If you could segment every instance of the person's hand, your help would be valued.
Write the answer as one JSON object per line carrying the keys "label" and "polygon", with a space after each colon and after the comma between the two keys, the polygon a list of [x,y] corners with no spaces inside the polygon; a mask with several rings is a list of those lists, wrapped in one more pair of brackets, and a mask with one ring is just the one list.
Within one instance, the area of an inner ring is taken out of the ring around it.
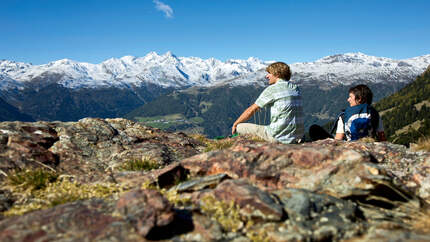
{"label": "person's hand", "polygon": [[237,131],[236,132],[237,124],[234,124],[232,127],[232,135],[234,135]]}

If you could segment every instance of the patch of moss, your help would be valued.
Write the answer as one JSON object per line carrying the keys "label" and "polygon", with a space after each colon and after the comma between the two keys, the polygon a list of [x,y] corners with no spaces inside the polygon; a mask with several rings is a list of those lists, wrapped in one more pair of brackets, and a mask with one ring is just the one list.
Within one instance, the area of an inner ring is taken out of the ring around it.
{"label": "patch of moss", "polygon": [[201,199],[201,207],[202,212],[211,215],[222,227],[225,231],[232,232],[236,232],[243,228],[244,224],[240,218],[240,210],[239,206],[232,201],[228,203],[221,200],[218,200],[212,196],[208,195]]}
{"label": "patch of moss", "polygon": [[31,194],[19,194],[23,197],[10,209],[3,214],[6,216],[20,215],[35,210],[48,208],[62,204],[79,200],[93,198],[105,198],[122,192],[123,190],[119,185],[111,183],[101,184],[80,184],[66,180],[56,181],[56,182],[47,184],[45,188],[33,191]]}
{"label": "patch of moss", "polygon": [[[261,229],[257,230],[254,230],[250,227],[249,226],[247,234],[246,235],[251,241],[260,242],[269,242],[271,241],[270,238],[268,238],[267,232]],[[248,225],[247,226],[248,228]]]}
{"label": "patch of moss", "polygon": [[10,174],[7,178],[7,183],[12,186],[14,186],[20,190],[37,190],[45,188],[48,184],[56,181],[59,175],[54,172],[45,170],[40,168],[34,170],[16,171]]}
{"label": "patch of moss", "polygon": [[123,171],[148,171],[161,168],[163,166],[153,159],[149,157],[144,157],[140,160],[131,160],[126,162],[121,165],[119,169]]}
{"label": "patch of moss", "polygon": [[169,201],[177,207],[182,207],[191,206],[192,204],[192,202],[191,197],[178,193],[177,190],[173,189],[168,190],[164,189],[161,189],[160,191]]}

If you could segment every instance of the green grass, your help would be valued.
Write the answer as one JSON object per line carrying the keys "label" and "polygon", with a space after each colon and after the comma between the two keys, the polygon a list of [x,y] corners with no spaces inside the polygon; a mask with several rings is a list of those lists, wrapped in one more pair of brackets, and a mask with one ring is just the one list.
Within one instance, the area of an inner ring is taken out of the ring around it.
{"label": "green grass", "polygon": [[56,181],[58,177],[56,173],[39,168],[34,170],[16,171],[8,176],[8,183],[14,186],[18,186],[24,190],[30,189],[31,190],[37,190],[45,188],[48,184]]}
{"label": "green grass", "polygon": [[66,180],[59,179],[55,182],[47,184],[43,189],[36,190],[31,193],[21,193],[18,191],[13,191],[15,195],[21,197],[13,206],[13,207],[3,213],[4,216],[12,216],[21,215],[31,211],[49,208],[62,204],[79,200],[83,200],[91,198],[107,198],[115,194],[119,194],[124,191],[120,185],[111,183],[101,184],[80,184]]}
{"label": "green grass", "polygon": [[51,207],[70,202],[82,199],[86,199],[94,197],[104,198],[112,195],[112,194],[121,192],[122,188],[116,184],[111,183],[105,184],[79,184],[61,178],[57,173],[41,169],[36,169],[34,170],[17,171],[10,174],[4,184],[1,184],[3,188],[11,191],[15,197],[19,198],[10,209],[2,213],[5,216],[21,215],[28,212]]}
{"label": "green grass", "polygon": [[221,150],[229,148],[234,144],[234,140],[232,139],[230,139],[226,138],[228,139],[219,140],[215,140],[208,143],[206,149],[203,151],[207,152],[215,150]]}
{"label": "green grass", "polygon": [[201,117],[194,117],[188,120],[191,122],[197,124],[203,123],[204,121],[205,120]]}
{"label": "green grass", "polygon": [[161,168],[163,166],[159,164],[158,163],[158,162],[148,157],[144,157],[140,160],[131,160],[126,162],[120,166],[120,170],[125,171],[148,171]]}

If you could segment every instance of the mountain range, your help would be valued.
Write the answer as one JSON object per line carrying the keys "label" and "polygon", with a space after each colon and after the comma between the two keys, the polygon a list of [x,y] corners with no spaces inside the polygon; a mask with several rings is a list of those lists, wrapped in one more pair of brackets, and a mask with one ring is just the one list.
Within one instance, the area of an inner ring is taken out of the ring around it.
{"label": "mountain range", "polygon": [[[152,52],[143,57],[125,56],[121,58],[112,58],[98,64],[84,63],[66,59],[56,61],[41,65],[4,60],[0,60],[0,97],[36,120],[49,120],[72,121],[85,117],[127,117],[133,119],[153,117],[157,122],[159,116],[177,117],[172,129],[188,127],[202,128],[201,124],[205,123],[203,132],[211,137],[227,132],[227,128],[247,105],[253,102],[266,84],[265,77],[265,67],[273,61],[263,61],[252,57],[245,60],[232,59],[225,61],[214,59],[203,59],[195,57],[178,57],[169,51],[162,55]],[[302,88],[307,123],[324,122],[332,118],[339,109],[346,104],[346,89],[356,83],[366,83],[371,86],[377,100],[395,92],[421,74],[430,63],[430,55],[426,55],[402,60],[394,60],[389,58],[369,56],[362,53],[346,53],[322,58],[313,62],[295,63],[290,64],[293,73],[292,80],[297,82]],[[177,107],[184,104],[181,108],[174,110],[165,110]],[[171,99],[172,95],[182,99]],[[185,122],[178,121],[185,118]]]}
{"label": "mountain range", "polygon": [[[195,86],[213,86],[228,82],[233,85],[247,84],[258,81],[264,74],[264,68],[273,61],[263,61],[252,57],[245,60],[239,60],[231,59],[224,62],[213,58],[204,60],[196,57],[178,57],[169,52],[162,55],[152,52],[143,57],[125,56],[121,58],[111,58],[99,64],[93,64],[64,59],[40,65],[4,60],[0,60],[0,90],[7,90],[16,88],[21,89],[33,82],[37,82],[49,75],[58,75],[54,82],[64,87],[73,89],[88,88],[100,88],[113,87],[124,88],[139,87],[151,84],[167,88],[181,88]],[[430,55],[426,55],[402,60],[394,60],[389,58],[369,56],[362,53],[348,53],[324,57],[313,62],[294,63],[290,64],[294,79],[304,84],[315,84],[315,82],[324,82],[328,88],[338,84],[348,85],[355,82],[364,80],[376,83],[385,82],[408,82],[424,71],[430,63]]]}

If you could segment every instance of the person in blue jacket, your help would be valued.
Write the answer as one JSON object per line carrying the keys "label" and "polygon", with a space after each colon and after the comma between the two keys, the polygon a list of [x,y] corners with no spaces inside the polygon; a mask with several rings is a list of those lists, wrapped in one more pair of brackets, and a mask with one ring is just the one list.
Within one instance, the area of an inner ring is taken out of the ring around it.
{"label": "person in blue jacket", "polygon": [[[337,118],[335,140],[341,140],[354,141],[364,137],[372,137],[379,141],[386,141],[382,120],[379,114],[371,105],[373,97],[373,93],[368,86],[362,84],[353,87],[349,89],[349,95],[347,100],[350,106]],[[323,128],[317,125],[312,125],[309,130],[309,134],[312,140],[317,140],[327,138],[334,138],[329,134]]]}

